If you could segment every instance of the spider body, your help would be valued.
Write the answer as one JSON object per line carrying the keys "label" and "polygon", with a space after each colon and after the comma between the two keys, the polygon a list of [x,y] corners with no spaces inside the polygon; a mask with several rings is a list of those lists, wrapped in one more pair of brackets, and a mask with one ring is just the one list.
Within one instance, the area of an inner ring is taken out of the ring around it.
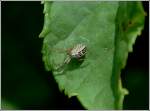
{"label": "spider body", "polygon": [[82,44],[78,44],[70,50],[69,49],[68,54],[70,57],[71,58],[79,59],[85,56],[86,52],[86,46]]}
{"label": "spider body", "polygon": [[68,49],[67,52],[67,56],[64,61],[63,64],[62,64],[57,68],[60,69],[66,65],[69,64],[72,59],[75,59],[79,61],[83,60],[86,54],[87,48],[85,45],[81,44],[78,44],[72,48]]}

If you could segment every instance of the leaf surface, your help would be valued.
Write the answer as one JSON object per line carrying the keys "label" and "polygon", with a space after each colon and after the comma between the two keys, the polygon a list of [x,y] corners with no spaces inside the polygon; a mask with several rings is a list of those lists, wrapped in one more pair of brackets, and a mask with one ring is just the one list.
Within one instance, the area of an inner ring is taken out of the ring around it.
{"label": "leaf surface", "polygon": [[[132,46],[137,36],[141,31],[143,27],[144,21],[144,12],[140,3],[140,2],[100,2],[44,2],[44,6],[45,20],[43,31],[41,32],[40,37],[44,37],[42,54],[43,52],[43,59],[45,63],[45,66],[48,71],[52,70],[60,89],[64,91],[69,97],[73,96],[77,96],[77,97],[85,108],[90,109],[121,109],[124,96],[127,91],[124,91],[121,85],[120,75],[121,69],[125,66],[125,62],[129,51],[132,51]],[[87,52],[86,56],[82,62],[78,60],[72,60],[67,64],[63,64],[67,57],[67,50],[73,47],[80,43],[83,44],[87,47]],[[59,69],[56,68],[62,65],[63,67]]]}

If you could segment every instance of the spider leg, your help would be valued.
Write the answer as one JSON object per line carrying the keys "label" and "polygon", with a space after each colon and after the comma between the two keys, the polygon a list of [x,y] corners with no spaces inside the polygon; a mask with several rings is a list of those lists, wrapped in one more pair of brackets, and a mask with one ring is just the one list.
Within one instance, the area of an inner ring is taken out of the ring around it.
{"label": "spider leg", "polygon": [[64,53],[67,51],[65,49],[57,48],[52,48],[48,50],[55,52]]}
{"label": "spider leg", "polygon": [[64,64],[68,64],[71,60],[71,57],[68,55],[64,62]]}
{"label": "spider leg", "polygon": [[58,73],[54,75],[59,75],[63,74],[63,73],[65,69],[65,67],[71,60],[70,56],[67,56],[67,57],[62,64],[58,65],[60,66],[55,67],[55,71]]}

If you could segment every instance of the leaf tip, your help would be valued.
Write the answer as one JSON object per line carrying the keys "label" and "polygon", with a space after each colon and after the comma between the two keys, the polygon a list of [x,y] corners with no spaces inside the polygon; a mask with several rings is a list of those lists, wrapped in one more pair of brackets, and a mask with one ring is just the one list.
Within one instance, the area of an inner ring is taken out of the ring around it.
{"label": "leaf tip", "polygon": [[72,93],[68,95],[70,99],[72,96],[78,96],[78,93]]}
{"label": "leaf tip", "polygon": [[129,93],[129,92],[126,88],[122,88],[122,92],[124,95],[128,95]]}
{"label": "leaf tip", "polygon": [[39,34],[39,38],[43,38],[43,37],[42,34],[43,36],[42,32]]}

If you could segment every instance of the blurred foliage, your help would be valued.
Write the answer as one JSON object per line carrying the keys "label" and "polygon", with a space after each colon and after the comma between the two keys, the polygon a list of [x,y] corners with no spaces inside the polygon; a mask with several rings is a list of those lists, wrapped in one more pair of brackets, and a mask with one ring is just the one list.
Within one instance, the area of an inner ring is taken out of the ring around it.
{"label": "blurred foliage", "polygon": [[[3,1],[1,4],[1,24],[1,29],[2,27],[1,34],[1,54],[2,54],[1,58],[2,62],[1,69],[1,98],[2,100],[1,105],[2,109],[83,109],[83,108],[77,99],[73,96],[70,100],[69,98],[59,91],[58,87],[51,73],[45,71],[44,64],[41,59],[42,57],[41,50],[42,44],[42,40],[39,39],[38,36],[43,26],[43,5],[39,2],[7,2]],[[133,53],[129,54],[129,57],[125,68],[122,73],[123,86],[129,90],[130,94],[125,97],[124,105],[124,109],[148,109],[148,96],[149,98],[148,85],[149,78],[148,71],[148,27],[149,21],[148,23],[149,17],[148,6],[148,2],[143,2],[144,7],[147,14],[146,18],[145,27],[140,38],[139,36],[134,46]]]}

